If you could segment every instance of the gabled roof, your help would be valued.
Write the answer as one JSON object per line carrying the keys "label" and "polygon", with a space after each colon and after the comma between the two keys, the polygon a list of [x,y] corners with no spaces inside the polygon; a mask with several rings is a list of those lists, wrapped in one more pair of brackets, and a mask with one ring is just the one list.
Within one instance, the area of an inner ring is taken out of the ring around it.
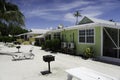
{"label": "gabled roof", "polygon": [[84,16],[82,20],[81,18],[81,21],[77,24],[81,25],[83,24],[94,23],[94,21],[93,21],[87,17],[85,15],[85,18]]}
{"label": "gabled roof", "polygon": [[65,28],[64,29],[68,30],[81,28],[92,27],[107,27],[120,29],[120,23],[116,22],[113,22],[105,20],[99,19],[88,17],[84,16],[86,17],[83,17],[79,23],[79,25],[72,26]]}
{"label": "gabled roof", "polygon": [[86,17],[82,17],[84,18],[79,22],[79,25],[91,23],[93,23],[106,24],[111,25],[120,26],[120,23],[116,22],[109,21],[100,19],[88,17],[84,16]]}
{"label": "gabled roof", "polygon": [[51,30],[46,33],[56,32],[60,32],[64,30],[69,30],[82,28],[95,27],[108,27],[113,28],[120,29],[120,23],[116,22],[113,22],[105,20],[93,18],[84,16],[79,23],[79,25],[77,25],[66,27],[62,29]]}

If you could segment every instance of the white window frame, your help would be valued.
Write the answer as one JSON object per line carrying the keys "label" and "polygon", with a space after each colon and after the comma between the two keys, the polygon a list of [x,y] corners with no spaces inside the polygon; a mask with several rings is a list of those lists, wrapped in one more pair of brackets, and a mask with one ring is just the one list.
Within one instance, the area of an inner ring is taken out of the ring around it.
{"label": "white window frame", "polygon": [[[79,43],[86,43],[86,30],[84,29],[80,29],[78,32],[79,38],[78,36]],[[85,31],[85,35],[82,35],[80,36],[79,33],[80,30],[84,30]],[[80,37],[85,37],[83,38],[85,38],[85,42],[80,42]]]}
{"label": "white window frame", "polygon": [[[60,38],[61,35],[60,35],[60,33],[54,33],[53,37],[54,36],[54,38],[57,38],[58,39]],[[59,35],[58,35],[59,34]]]}
{"label": "white window frame", "polygon": [[[83,29],[79,29],[78,32],[78,43],[81,44],[90,44],[94,45],[95,43],[95,28],[85,28]],[[93,29],[94,31],[94,36],[93,34],[94,40],[94,42],[92,43],[88,43],[86,39],[87,37],[86,30],[90,30],[88,29]],[[85,30],[85,42],[79,42],[79,36],[80,38],[79,31],[81,30]]]}

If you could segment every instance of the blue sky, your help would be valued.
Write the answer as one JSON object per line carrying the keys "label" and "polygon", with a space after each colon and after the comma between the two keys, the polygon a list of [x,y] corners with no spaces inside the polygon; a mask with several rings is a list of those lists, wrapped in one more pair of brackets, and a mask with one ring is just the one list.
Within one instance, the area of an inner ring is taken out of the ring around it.
{"label": "blue sky", "polygon": [[120,22],[120,0],[7,0],[18,5],[20,9],[25,16],[25,21],[26,27],[30,29],[31,28],[36,28],[49,29],[57,27],[59,24],[63,24],[65,26],[70,26],[75,25],[75,19],[76,19],[73,15],[75,11],[80,10],[78,11],[82,14],[80,15],[91,17],[103,19],[107,20],[112,19],[115,21]]}

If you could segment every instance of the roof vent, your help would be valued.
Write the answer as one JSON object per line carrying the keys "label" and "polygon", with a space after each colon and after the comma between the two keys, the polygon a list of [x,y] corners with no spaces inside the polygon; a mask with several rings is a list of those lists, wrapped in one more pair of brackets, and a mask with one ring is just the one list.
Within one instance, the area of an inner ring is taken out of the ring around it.
{"label": "roof vent", "polygon": [[65,27],[61,24],[59,24],[58,27],[58,29],[63,29]]}

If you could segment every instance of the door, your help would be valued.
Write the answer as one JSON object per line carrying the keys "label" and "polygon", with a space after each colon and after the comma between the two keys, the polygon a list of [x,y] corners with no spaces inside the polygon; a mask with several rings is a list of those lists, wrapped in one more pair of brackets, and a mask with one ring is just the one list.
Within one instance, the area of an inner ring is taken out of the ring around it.
{"label": "door", "polygon": [[120,46],[119,48],[120,44],[120,40],[119,42],[120,38],[119,35],[120,37],[120,30],[119,29],[111,28],[104,27],[103,30],[103,56],[111,57],[115,58],[119,58],[120,60]]}

